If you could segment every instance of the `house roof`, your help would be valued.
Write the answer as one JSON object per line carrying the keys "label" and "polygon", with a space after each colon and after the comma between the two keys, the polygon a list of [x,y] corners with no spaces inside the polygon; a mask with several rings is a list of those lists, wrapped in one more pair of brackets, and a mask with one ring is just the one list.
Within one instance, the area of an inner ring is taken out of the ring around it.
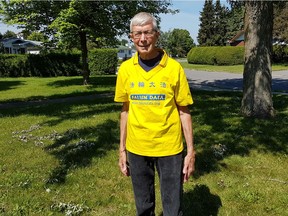
{"label": "house roof", "polygon": [[26,40],[19,38],[4,38],[6,39],[2,39],[1,41],[4,45],[5,47],[5,44],[10,43],[17,46],[41,46],[42,44],[42,42],[38,41]]}
{"label": "house roof", "polygon": [[232,39],[227,42],[232,43],[236,41],[243,41],[244,39],[244,35],[245,31],[243,30],[241,30],[238,32],[237,33]]}

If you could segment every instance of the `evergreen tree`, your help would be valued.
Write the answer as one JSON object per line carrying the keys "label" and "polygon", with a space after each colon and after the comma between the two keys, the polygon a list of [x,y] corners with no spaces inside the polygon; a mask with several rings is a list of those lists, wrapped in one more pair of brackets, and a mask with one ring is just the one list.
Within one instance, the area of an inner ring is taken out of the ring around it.
{"label": "evergreen tree", "polygon": [[228,13],[228,9],[224,6],[221,6],[220,1],[221,0],[216,0],[215,8],[214,10],[215,12],[214,17],[215,15],[214,33],[212,39],[214,45],[219,46],[223,46],[227,43],[226,42],[228,39],[226,35],[227,35],[227,28],[228,28],[227,24],[227,20],[226,18]]}
{"label": "evergreen tree", "polygon": [[286,41],[284,42],[288,43],[288,2],[284,2],[280,4],[279,4],[274,7],[274,19],[273,34],[273,38],[275,38],[281,41]]}
{"label": "evergreen tree", "polygon": [[201,11],[200,14],[200,27],[198,33],[197,39],[200,46],[210,46],[214,45],[211,38],[214,33],[213,31],[214,27],[214,11],[213,0],[205,0],[205,1],[202,13]]}
{"label": "evergreen tree", "polygon": [[237,5],[236,2],[232,2],[234,3],[229,5],[231,5],[231,8],[227,15],[227,32],[226,37],[228,40],[233,38],[238,32],[244,29],[244,14],[245,8],[243,3],[239,1]]}
{"label": "evergreen tree", "polygon": [[227,20],[228,10],[225,6],[221,6],[220,0],[216,0],[216,4],[213,4],[213,0],[205,0],[203,10],[200,14],[200,26],[197,39],[200,46],[223,46],[225,45],[227,40],[228,40],[227,35],[228,24]]}

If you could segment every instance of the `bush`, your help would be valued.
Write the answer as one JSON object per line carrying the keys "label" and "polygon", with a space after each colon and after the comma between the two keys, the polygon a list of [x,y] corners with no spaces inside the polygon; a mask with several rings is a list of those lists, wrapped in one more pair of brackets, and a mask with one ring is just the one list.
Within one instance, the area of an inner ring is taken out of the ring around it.
{"label": "bush", "polygon": [[26,77],[37,76],[41,77],[62,76],[72,76],[79,75],[81,65],[80,62],[80,54],[56,53],[50,53],[46,54],[41,54],[37,55],[29,54],[22,55],[24,54],[0,54],[0,77]]}
{"label": "bush", "polygon": [[288,63],[288,46],[278,45],[274,45],[273,48],[272,61],[275,63]]}
{"label": "bush", "polygon": [[233,65],[242,64],[244,60],[244,47],[237,47],[227,46],[223,47],[217,46],[213,46],[211,47],[195,47],[190,50],[188,54],[187,59],[188,63],[195,64],[199,64],[218,65]]}
{"label": "bush", "polygon": [[242,46],[237,47],[229,46],[224,46],[226,47],[221,47],[217,50],[216,59],[217,65],[234,65],[243,64],[244,62],[244,47]]}
{"label": "bush", "polygon": [[118,50],[116,49],[94,49],[90,51],[89,52],[89,69],[91,73],[91,75],[112,74],[115,74],[118,62],[118,60],[117,56]]}

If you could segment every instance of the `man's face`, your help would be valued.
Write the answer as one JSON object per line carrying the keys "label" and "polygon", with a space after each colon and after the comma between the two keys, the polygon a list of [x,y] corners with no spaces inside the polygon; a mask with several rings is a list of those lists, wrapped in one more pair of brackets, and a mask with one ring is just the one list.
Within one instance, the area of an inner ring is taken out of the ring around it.
{"label": "man's face", "polygon": [[153,28],[153,27],[152,23],[141,26],[133,26],[132,29],[132,33],[130,33],[130,36],[140,56],[144,56],[148,57],[149,55],[153,54],[154,48],[159,36],[159,32],[155,31]]}

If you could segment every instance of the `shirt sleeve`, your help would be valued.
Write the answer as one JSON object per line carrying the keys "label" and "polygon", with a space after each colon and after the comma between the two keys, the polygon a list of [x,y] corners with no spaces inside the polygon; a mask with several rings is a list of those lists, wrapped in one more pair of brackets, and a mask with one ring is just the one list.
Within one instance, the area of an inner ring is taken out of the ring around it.
{"label": "shirt sleeve", "polygon": [[185,106],[193,104],[193,101],[189,86],[184,70],[184,69],[180,66],[179,70],[178,79],[177,85],[175,91],[175,99],[178,106]]}
{"label": "shirt sleeve", "polygon": [[116,102],[126,102],[128,101],[128,97],[126,89],[127,76],[124,74],[126,74],[124,69],[122,65],[121,65],[118,71],[117,79],[116,84],[114,100]]}

